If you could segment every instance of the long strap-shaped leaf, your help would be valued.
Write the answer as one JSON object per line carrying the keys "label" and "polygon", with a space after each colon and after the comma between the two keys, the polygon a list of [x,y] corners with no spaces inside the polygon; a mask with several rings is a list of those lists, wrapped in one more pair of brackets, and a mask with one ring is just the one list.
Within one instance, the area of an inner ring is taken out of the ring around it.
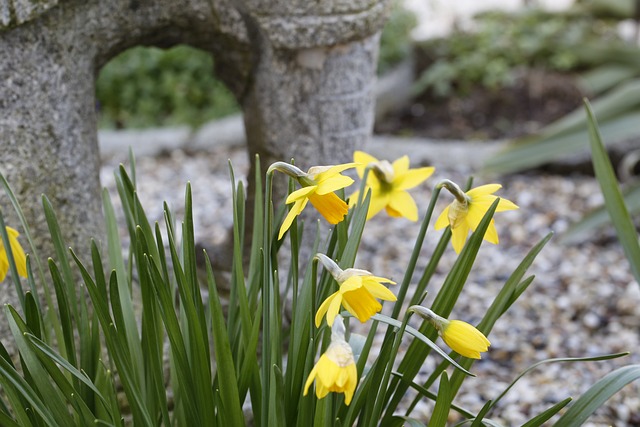
{"label": "long strap-shaped leaf", "polygon": [[583,424],[589,417],[597,409],[612,396],[627,384],[640,378],[640,365],[629,365],[612,372],[608,374],[597,382],[590,388],[579,398],[573,404],[554,425],[554,427],[577,427]]}
{"label": "long strap-shaped leaf", "polygon": [[617,180],[601,138],[597,123],[589,103],[585,98],[584,102],[588,118],[587,122],[592,153],[592,159],[595,172],[604,196],[606,206],[626,255],[631,265],[631,269],[636,281],[640,282],[640,246],[638,242],[638,236],[617,183]]}

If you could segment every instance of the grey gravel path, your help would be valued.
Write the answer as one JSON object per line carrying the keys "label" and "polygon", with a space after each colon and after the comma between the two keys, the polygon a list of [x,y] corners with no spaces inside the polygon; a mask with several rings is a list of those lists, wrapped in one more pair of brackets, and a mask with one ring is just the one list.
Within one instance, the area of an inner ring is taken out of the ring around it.
{"label": "grey gravel path", "polygon": [[[622,251],[610,231],[598,231],[591,240],[564,247],[557,237],[575,220],[602,201],[596,181],[591,177],[530,174],[495,178],[476,176],[476,184],[499,182],[505,187],[498,194],[519,204],[520,210],[496,214],[496,222],[500,238],[500,245],[483,244],[474,268],[454,313],[456,317],[476,324],[506,279],[530,248],[551,230],[557,234],[541,253],[529,271],[536,279],[529,289],[497,324],[489,337],[493,345],[487,355],[472,368],[477,377],[467,380],[457,400],[457,404],[477,412],[486,400],[496,397],[516,375],[533,363],[547,358],[593,355],[630,350],[631,356],[612,361],[571,364],[554,364],[538,368],[520,381],[505,397],[490,416],[506,426],[518,426],[536,414],[568,396],[577,397],[598,379],[617,367],[640,363],[640,287],[633,279]],[[165,154],[137,158],[138,186],[141,200],[152,220],[162,220],[162,201],[166,200],[179,218],[182,213],[185,181],[190,181],[193,188],[196,238],[208,244],[220,244],[231,225],[230,183],[227,162],[231,158],[237,177],[243,178],[248,168],[246,153],[241,147],[214,146],[209,152],[198,151],[189,155],[178,149]],[[357,267],[400,281],[420,224],[379,215],[366,225]],[[369,151],[383,158],[386,152],[391,160],[405,152],[413,157],[413,167],[427,161],[436,165],[436,174],[413,194],[423,215],[428,203],[431,185],[444,177],[461,183],[476,170],[480,149],[489,156],[494,146],[468,145],[438,152],[421,148],[419,141],[376,140]],[[640,384],[633,384],[626,387],[589,420],[588,426],[640,426]],[[104,185],[113,191],[113,168],[127,157],[125,152],[116,152],[106,160],[101,171]],[[433,297],[455,259],[455,253],[449,248],[433,280],[428,299]],[[440,234],[430,228],[418,268],[424,267]],[[421,401],[413,415],[428,421],[433,405]],[[431,356],[420,371],[425,380],[439,359]]]}

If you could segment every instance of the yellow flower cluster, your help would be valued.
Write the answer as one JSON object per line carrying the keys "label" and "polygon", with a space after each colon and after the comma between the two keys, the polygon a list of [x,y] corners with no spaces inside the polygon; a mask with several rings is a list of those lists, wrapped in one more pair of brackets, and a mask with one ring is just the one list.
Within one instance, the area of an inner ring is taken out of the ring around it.
{"label": "yellow flower cluster", "polygon": [[[409,156],[404,156],[392,162],[381,160],[361,151],[355,151],[352,163],[321,167],[312,167],[306,173],[291,164],[279,162],[273,164],[268,172],[277,170],[295,178],[302,188],[293,191],[287,198],[285,204],[293,204],[280,227],[278,239],[282,238],[309,201],[330,224],[337,224],[345,218],[349,208],[356,206],[361,195],[358,190],[345,202],[335,192],[351,185],[355,181],[341,173],[354,167],[360,179],[366,179],[363,190],[371,195],[366,219],[374,217],[384,209],[390,217],[403,217],[413,221],[418,220],[418,209],[414,200],[407,190],[417,187],[434,173],[434,167],[410,168]],[[322,302],[315,315],[315,325],[320,328],[323,317],[332,329],[331,342],[310,373],[304,387],[305,396],[314,380],[317,398],[323,398],[330,392],[344,393],[346,405],[350,405],[358,380],[358,375],[352,350],[345,338],[345,326],[339,313],[341,307],[363,323],[382,310],[381,301],[396,301],[396,297],[384,284],[396,284],[392,280],[376,276],[365,270],[350,268],[343,270],[331,259],[323,254],[316,254],[315,258],[330,272],[338,286],[336,291]],[[498,184],[483,185],[464,192],[455,184],[445,179],[439,186],[447,189],[455,196],[455,200],[445,208],[435,223],[435,230],[450,226],[452,233],[452,245],[456,253],[461,252],[470,231],[475,231],[485,214],[498,197],[492,194],[502,187]],[[480,331],[468,323],[458,320],[448,320],[421,306],[413,306],[409,310],[417,313],[432,323],[446,344],[453,350],[463,356],[478,359],[488,350],[490,342]],[[495,245],[499,241],[493,218],[483,238]],[[507,199],[499,199],[496,212],[518,209],[516,205]]]}

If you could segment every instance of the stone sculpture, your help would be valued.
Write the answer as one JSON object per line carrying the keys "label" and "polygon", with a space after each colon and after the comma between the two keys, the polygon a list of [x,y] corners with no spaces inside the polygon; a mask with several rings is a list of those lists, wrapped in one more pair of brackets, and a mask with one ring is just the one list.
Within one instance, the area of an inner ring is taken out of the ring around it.
{"label": "stone sculpture", "polygon": [[[80,254],[88,254],[89,238],[103,235],[99,177],[99,156],[96,133],[95,80],[100,68],[117,54],[135,45],[171,46],[185,44],[210,52],[215,58],[216,74],[235,94],[244,112],[249,155],[259,154],[265,171],[272,161],[296,158],[298,164],[322,164],[348,160],[351,152],[368,138],[371,132],[373,112],[372,88],[377,56],[379,35],[388,7],[388,0],[322,0],[314,2],[295,0],[0,0],[0,145],[2,160],[0,167],[16,193],[44,256],[52,255],[41,205],[41,194],[48,195],[58,215],[64,239]],[[0,205],[9,224],[18,224],[6,197],[1,194]],[[12,300],[16,297],[3,293],[5,299]]]}

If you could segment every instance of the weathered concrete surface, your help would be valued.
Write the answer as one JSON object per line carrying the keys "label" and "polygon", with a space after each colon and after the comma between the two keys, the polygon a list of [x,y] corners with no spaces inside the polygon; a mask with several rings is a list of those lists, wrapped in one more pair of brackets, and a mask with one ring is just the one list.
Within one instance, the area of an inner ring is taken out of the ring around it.
{"label": "weathered concrete surface", "polygon": [[[263,163],[295,157],[300,165],[344,161],[352,150],[370,135],[372,121],[371,82],[373,78],[379,33],[388,7],[388,0],[323,0],[314,2],[283,0],[0,0],[0,148],[4,156],[0,168],[13,186],[44,258],[53,254],[40,204],[40,194],[47,194],[58,213],[63,236],[83,259],[88,258],[89,238],[103,236],[99,192],[99,155],[96,134],[94,82],[99,69],[118,53],[136,45],[172,46],[181,43],[205,50],[215,56],[216,73],[233,92],[244,109],[249,155],[260,153]],[[10,225],[17,225],[6,197],[0,195],[0,204]],[[15,296],[3,292],[4,302],[15,301]]]}

